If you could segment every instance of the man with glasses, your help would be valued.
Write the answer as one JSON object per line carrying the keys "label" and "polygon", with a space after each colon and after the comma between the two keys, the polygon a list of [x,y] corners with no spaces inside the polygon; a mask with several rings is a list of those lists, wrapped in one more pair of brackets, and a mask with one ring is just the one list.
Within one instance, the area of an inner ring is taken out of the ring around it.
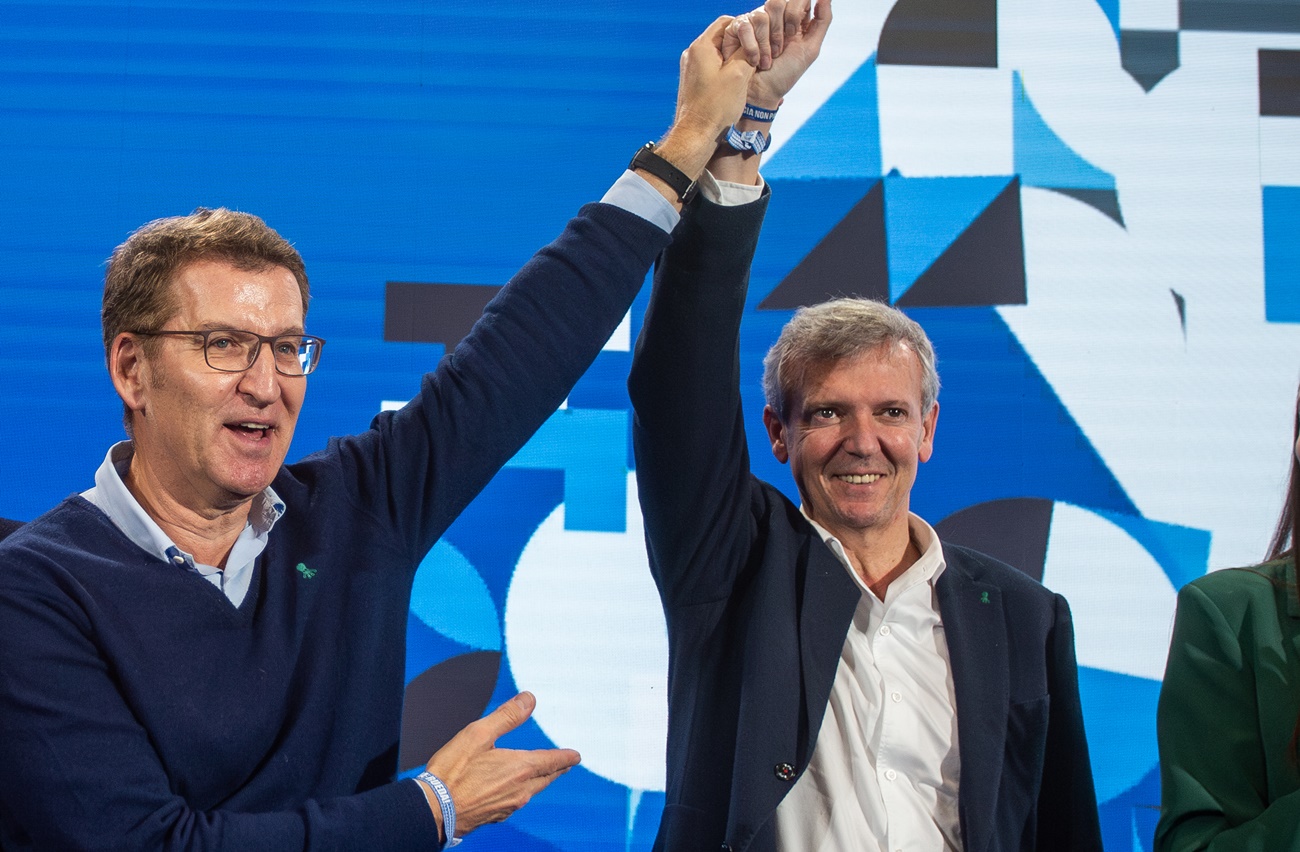
{"label": "man with glasses", "polygon": [[[535,702],[526,692],[469,726],[434,754],[417,780],[395,781],[404,676],[403,651],[410,592],[416,566],[458,514],[560,404],[621,320],[726,128],[740,115],[755,57],[749,49],[727,58],[721,18],[683,53],[677,122],[660,144],[641,151],[601,204],[588,206],[502,290],[466,339],[427,376],[413,402],[293,465],[283,464],[324,341],[307,333],[308,284],[303,262],[291,245],[254,216],[219,209],[153,222],[133,234],[110,258],[101,310],[107,361],[130,439],[112,447],[89,489],[24,527],[0,549],[0,847],[18,849],[423,850],[452,844],[481,824],[502,820],[579,760],[572,750],[515,751],[495,748],[495,740],[527,719]],[[754,231],[762,211],[740,217]]]}

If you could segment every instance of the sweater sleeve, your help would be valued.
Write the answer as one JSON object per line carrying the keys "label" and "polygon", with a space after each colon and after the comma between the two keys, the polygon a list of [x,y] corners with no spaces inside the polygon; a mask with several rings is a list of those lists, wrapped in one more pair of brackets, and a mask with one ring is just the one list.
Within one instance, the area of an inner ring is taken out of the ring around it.
{"label": "sweater sleeve", "polygon": [[760,201],[736,207],[724,207],[700,200],[688,208],[659,266],[630,372],[629,389],[635,412],[633,432],[639,494],[645,523],[650,565],[666,607],[726,597],[733,573],[752,539],[753,524],[749,516],[749,468],[739,384],[739,333],[751,263],[767,200]]}
{"label": "sweater sleeve", "polygon": [[538,251],[489,304],[466,338],[422,380],[419,396],[400,411],[380,414],[366,433],[332,442],[332,449],[339,453],[357,511],[395,533],[417,562],[458,515],[561,404],[624,317],[656,257],[670,239],[662,229],[622,209],[606,204],[587,205],[555,241]]}
{"label": "sweater sleeve", "polygon": [[[116,636],[95,635],[72,595],[48,582],[24,582],[24,566],[10,561],[6,552],[0,558],[5,577],[0,584],[0,816],[0,845],[9,850],[238,850],[242,852],[357,849],[425,852],[437,848],[438,828],[423,794],[413,780],[392,783],[355,795],[306,800],[294,790],[284,790],[278,808],[271,801],[262,812],[239,811],[219,802],[194,804],[183,784],[168,776],[150,733],[132,713],[121,683],[100,643],[130,643],[139,639],[126,624]],[[247,695],[251,714],[260,712],[257,695]],[[314,779],[303,778],[302,787],[310,789]],[[218,718],[213,725],[232,723]]]}
{"label": "sweater sleeve", "polygon": [[[1293,791],[1273,798],[1268,787],[1267,746],[1261,734],[1261,710],[1257,702],[1255,667],[1261,663],[1242,643],[1240,627],[1229,620],[1214,598],[1193,583],[1180,590],[1171,647],[1158,708],[1158,733],[1161,762],[1163,807],[1155,839],[1156,852],[1243,852],[1259,850],[1300,852],[1300,792]],[[1274,760],[1286,760],[1286,755],[1273,755]]]}

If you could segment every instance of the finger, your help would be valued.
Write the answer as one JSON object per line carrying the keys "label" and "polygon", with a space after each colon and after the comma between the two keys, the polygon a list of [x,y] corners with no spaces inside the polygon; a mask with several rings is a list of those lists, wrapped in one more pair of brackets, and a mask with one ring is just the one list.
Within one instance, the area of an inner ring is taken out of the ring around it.
{"label": "finger", "polygon": [[690,50],[700,44],[711,44],[716,48],[720,49],[724,39],[724,34],[727,27],[733,24],[736,18],[724,15],[719,17],[698,37],[692,43],[686,50]]}
{"label": "finger", "polygon": [[811,36],[815,38],[816,44],[820,45],[832,20],[832,0],[817,0],[813,13],[813,18],[806,31]]}
{"label": "finger", "polygon": [[785,36],[787,41],[795,37],[809,22],[809,15],[812,4],[811,0],[790,0],[785,10],[784,25]]}
{"label": "finger", "polygon": [[759,54],[758,62],[754,65],[757,70],[766,70],[770,68],[773,60],[773,52],[770,40],[772,20],[765,9],[757,9],[747,15],[753,28],[753,35]]}
{"label": "finger", "polygon": [[520,750],[506,750],[498,749],[498,752],[508,752],[516,757],[528,767],[530,774],[536,777],[548,778],[562,774],[580,763],[582,757],[576,750],[564,748],[554,749]]}
{"label": "finger", "polygon": [[723,32],[723,40],[720,49],[722,61],[725,63],[740,47],[740,39],[738,33],[738,28],[734,24],[726,27]]}
{"label": "finger", "polygon": [[784,49],[788,32],[788,23],[783,23],[787,14],[787,0],[766,0],[763,9],[767,14],[770,24],[769,41],[771,49],[771,54],[774,59],[780,56]]}
{"label": "finger", "polygon": [[492,742],[506,733],[517,728],[530,717],[536,705],[536,699],[531,693],[524,691],[502,704],[495,711],[472,724],[483,727]]}
{"label": "finger", "polygon": [[803,29],[802,42],[809,52],[810,61],[818,56],[832,19],[831,0],[818,0],[813,10],[813,16]]}
{"label": "finger", "polygon": [[740,52],[747,63],[757,68],[761,60],[761,52],[754,28],[754,24],[750,12],[734,19],[727,29],[727,40],[733,39],[738,43]]}

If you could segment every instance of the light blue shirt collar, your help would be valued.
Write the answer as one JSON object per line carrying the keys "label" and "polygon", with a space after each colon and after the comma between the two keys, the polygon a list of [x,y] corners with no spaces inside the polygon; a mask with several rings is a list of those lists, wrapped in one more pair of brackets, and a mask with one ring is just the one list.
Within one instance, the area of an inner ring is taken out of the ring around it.
{"label": "light blue shirt collar", "polygon": [[133,446],[129,440],[112,445],[95,475],[95,486],[82,493],[83,497],[104,512],[118,529],[140,548],[166,562],[198,573],[222,591],[236,607],[242,602],[250,585],[255,561],[265,548],[271,529],[286,510],[286,506],[270,486],[253,499],[248,522],[237,539],[228,557],[225,570],[195,562],[193,556],[180,549],[139,504],[122,479],[133,455]]}

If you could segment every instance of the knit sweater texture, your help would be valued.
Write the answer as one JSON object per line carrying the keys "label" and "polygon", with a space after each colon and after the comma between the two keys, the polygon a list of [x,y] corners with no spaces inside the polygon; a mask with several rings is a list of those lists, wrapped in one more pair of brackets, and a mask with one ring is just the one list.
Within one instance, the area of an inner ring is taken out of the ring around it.
{"label": "knit sweater texture", "polygon": [[539,252],[488,307],[470,335],[423,380],[418,398],[399,412],[384,412],[361,434],[331,440],[326,449],[282,468],[272,485],[288,507],[259,559],[248,595],[238,609],[202,577],[168,564],[131,543],[101,511],[75,495],[0,544],[0,843],[4,849],[421,850],[437,849],[437,825],[417,783],[395,781],[404,681],[404,643],[411,586],[417,565],[462,510],[561,403],[625,313],[668,235],[643,220],[611,205],[587,205],[556,241]]}

